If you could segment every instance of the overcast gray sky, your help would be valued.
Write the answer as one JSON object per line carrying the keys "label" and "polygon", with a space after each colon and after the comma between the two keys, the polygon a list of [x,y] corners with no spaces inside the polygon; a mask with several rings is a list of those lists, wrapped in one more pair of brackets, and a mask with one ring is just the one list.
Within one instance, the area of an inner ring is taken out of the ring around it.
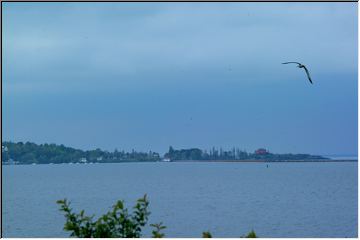
{"label": "overcast gray sky", "polygon": [[[234,146],[251,151],[263,146],[273,152],[283,152],[324,154],[357,154],[357,3],[7,3],[3,4],[3,140],[57,143],[83,149],[103,148],[108,150],[119,149],[155,150],[164,153],[171,144],[175,148],[197,147],[205,149],[215,146],[226,148]],[[315,85],[309,83],[303,70],[293,65],[281,65],[285,61],[297,61],[307,64]]]}

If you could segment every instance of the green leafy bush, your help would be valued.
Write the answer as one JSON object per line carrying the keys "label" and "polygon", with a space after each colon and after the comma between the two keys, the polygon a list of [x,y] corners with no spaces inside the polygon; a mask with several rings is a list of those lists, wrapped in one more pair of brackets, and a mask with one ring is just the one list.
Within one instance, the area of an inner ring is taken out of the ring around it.
{"label": "green leafy bush", "polygon": [[[247,234],[249,235],[244,236],[239,237],[241,238],[257,238],[257,237],[256,233],[252,230],[252,231]],[[207,232],[203,232],[202,235],[203,238],[212,238],[212,234],[208,231]]]}
{"label": "green leafy bush", "polygon": [[151,224],[149,225],[155,228],[152,232],[154,238],[162,238],[166,235],[160,232],[160,231],[166,228],[166,226],[163,226],[161,221],[159,224]]}
{"label": "green leafy bush", "polygon": [[[95,221],[93,220],[94,216],[85,216],[84,210],[80,211],[80,213],[74,213],[69,203],[66,199],[56,201],[60,206],[60,211],[64,212],[66,220],[63,230],[71,232],[70,236],[81,238],[140,238],[142,229],[147,223],[150,213],[148,209],[149,202],[145,193],[143,198],[138,199],[136,204],[133,208],[133,212],[129,213],[128,209],[124,205],[124,201],[117,201],[112,210],[103,215]],[[161,222],[157,224],[151,224],[149,225],[155,229],[152,232],[152,237],[157,238],[161,238],[165,237],[165,233],[160,232],[166,228]],[[203,238],[212,238],[212,235],[209,231],[201,233]],[[255,238],[257,237],[253,229],[245,238]]]}
{"label": "green leafy bush", "polygon": [[[94,216],[89,217],[84,215],[84,209],[78,214],[74,213],[70,207],[70,203],[66,199],[57,201],[60,206],[60,210],[65,213],[66,221],[64,226],[64,230],[71,232],[70,236],[82,238],[89,238],[93,237],[98,238],[128,238],[141,237],[141,229],[146,225],[150,213],[148,210],[149,203],[145,194],[144,197],[137,200],[133,213],[129,213],[128,209],[124,207],[124,201],[119,201],[114,205],[112,210],[102,216],[97,221],[93,221]],[[161,224],[151,224],[156,229],[153,231],[154,237],[163,237],[164,235],[160,231],[166,227]]]}
{"label": "green leafy bush", "polygon": [[255,232],[254,231],[253,229],[251,232],[250,232],[245,236],[242,238],[257,238],[257,236]]}
{"label": "green leafy bush", "polygon": [[210,232],[208,230],[207,232],[203,232],[202,235],[203,238],[212,238],[212,236]]}

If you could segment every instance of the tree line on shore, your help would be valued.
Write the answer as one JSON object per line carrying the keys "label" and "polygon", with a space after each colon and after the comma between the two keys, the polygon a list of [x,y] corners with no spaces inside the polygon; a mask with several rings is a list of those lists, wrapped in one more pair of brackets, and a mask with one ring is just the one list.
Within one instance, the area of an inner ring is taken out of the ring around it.
{"label": "tree line on shore", "polygon": [[254,160],[277,161],[288,160],[312,160],[327,159],[323,157],[307,154],[277,154],[271,153],[264,149],[258,149],[253,154],[235,147],[229,150],[214,147],[209,150],[202,150],[197,148],[175,150],[171,145],[168,151],[162,158],[159,153],[151,151],[147,152],[141,152],[133,150],[131,152],[119,151],[116,149],[112,152],[102,150],[98,148],[94,150],[89,150],[85,151],[61,145],[51,144],[37,144],[30,142],[25,143],[21,142],[14,143],[9,141],[2,142],[2,155],[3,163],[34,164],[41,164],[52,163],[56,164],[63,163],[97,163],[101,162],[105,163],[126,162],[151,162],[164,160],[169,161],[202,160],[231,160],[235,161]]}
{"label": "tree line on shore", "polygon": [[85,151],[64,146],[65,145],[47,144],[37,144],[29,142],[24,143],[22,142],[15,143],[11,142],[3,142],[2,147],[2,158],[4,162],[15,161],[21,164],[36,164],[55,163],[53,164],[62,163],[91,163],[100,162],[109,163],[114,162],[145,161],[160,161],[160,154],[151,151],[147,152],[140,152],[133,150],[130,152],[120,151],[116,150],[112,152],[102,150],[98,148],[94,150],[89,150]]}
{"label": "tree line on shore", "polygon": [[324,157],[315,155],[305,154],[290,154],[292,153],[284,154],[277,154],[271,153],[265,149],[261,148],[257,150],[253,153],[248,153],[247,151],[238,149],[234,147],[230,150],[224,150],[221,148],[218,149],[214,147],[208,151],[206,150],[202,151],[201,149],[196,148],[176,150],[170,146],[169,151],[165,153],[164,157],[173,161],[180,160],[232,160],[236,161],[247,160],[267,160],[272,161],[295,160],[306,160],[327,159]]}

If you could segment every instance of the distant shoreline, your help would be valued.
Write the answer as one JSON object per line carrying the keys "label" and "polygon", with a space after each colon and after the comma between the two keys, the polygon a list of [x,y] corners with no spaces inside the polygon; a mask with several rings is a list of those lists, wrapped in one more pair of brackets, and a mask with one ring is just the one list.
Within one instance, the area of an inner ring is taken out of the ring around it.
{"label": "distant shoreline", "polygon": [[102,150],[98,148],[94,150],[84,150],[67,147],[63,145],[49,144],[39,144],[28,142],[25,143],[21,142],[2,142],[2,165],[53,164],[85,164],[108,163],[141,162],[244,162],[257,162],[261,163],[268,162],[353,162],[357,161],[357,156],[349,158],[345,155],[339,155],[334,158],[301,153],[294,154],[290,153],[272,153],[268,150],[263,148],[256,149],[253,153],[244,151],[234,147],[228,150],[213,147],[208,150],[202,150],[198,148],[180,149],[174,149],[171,145],[168,152],[162,155],[156,152],[151,151],[147,152],[141,152],[133,150],[130,152],[120,151],[116,149],[112,152]]}
{"label": "distant shoreline", "polygon": [[163,161],[133,161],[113,162],[91,163],[47,163],[27,164],[23,164],[19,163],[15,164],[9,164],[2,162],[2,166],[25,165],[85,165],[102,164],[133,163],[160,163],[158,162],[165,163],[202,163],[200,162],[207,163],[324,163],[328,162],[332,163],[341,162],[358,162],[358,160],[347,159],[341,160],[321,159],[323,160],[281,160],[275,161],[253,160],[240,160],[242,161],[236,160],[185,160]]}

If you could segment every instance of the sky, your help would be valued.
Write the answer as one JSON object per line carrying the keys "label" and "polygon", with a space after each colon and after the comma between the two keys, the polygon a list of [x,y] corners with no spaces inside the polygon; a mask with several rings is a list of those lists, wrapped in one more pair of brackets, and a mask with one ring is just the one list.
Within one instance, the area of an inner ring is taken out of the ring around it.
{"label": "sky", "polygon": [[[29,141],[37,143],[55,143],[82,149],[131,150],[166,152],[171,144],[175,149],[195,147],[206,149],[213,147],[231,148],[236,147],[251,152],[262,146],[274,153],[349,154],[357,155],[358,137],[357,101],[358,49],[357,3],[126,3],[7,3],[2,3],[2,50],[2,117],[3,141]],[[308,82],[305,72],[294,64],[282,65],[288,61],[301,62],[309,68],[314,84]]]}

